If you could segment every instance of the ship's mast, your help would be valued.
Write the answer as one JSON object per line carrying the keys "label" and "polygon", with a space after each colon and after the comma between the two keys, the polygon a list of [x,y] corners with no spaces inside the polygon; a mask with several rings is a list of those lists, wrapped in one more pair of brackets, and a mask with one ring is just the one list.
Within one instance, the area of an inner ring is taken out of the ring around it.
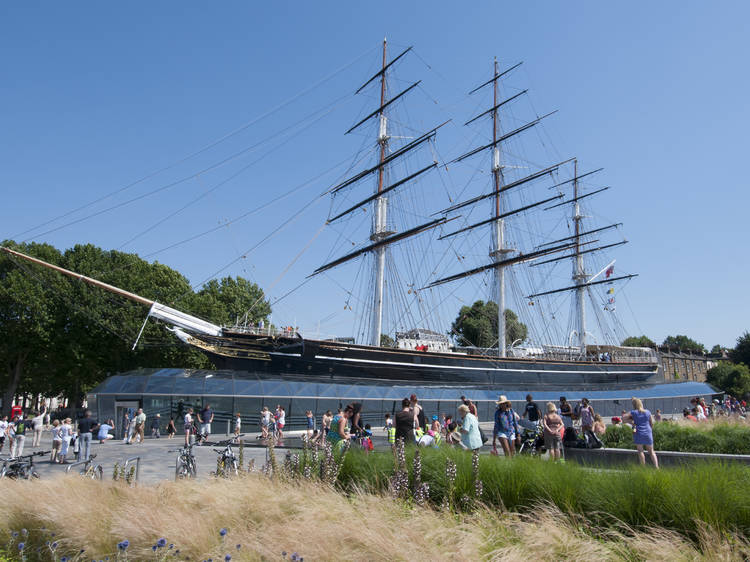
{"label": "ship's mast", "polygon": [[585,291],[586,277],[581,250],[581,234],[580,222],[583,218],[580,211],[580,204],[578,194],[578,186],[577,159],[574,162],[574,175],[573,188],[574,210],[573,217],[575,228],[575,253],[572,278],[574,283],[577,287],[576,292],[580,349],[581,356],[585,358],[586,352],[586,327],[585,304]]}
{"label": "ship's mast", "polygon": [[[501,217],[502,211],[502,194],[500,189],[502,184],[500,157],[500,149],[497,142],[499,122],[498,115],[498,79],[498,64],[495,58],[493,70],[494,74],[493,103],[494,109],[492,113],[493,141],[494,147],[493,151],[492,170],[495,193],[495,215],[493,243],[494,249],[491,255],[497,263],[502,261],[504,254],[504,222]],[[504,266],[497,265],[495,279],[495,292],[497,297],[498,311],[498,357],[505,357],[506,351],[505,296],[505,273]]]}
{"label": "ship's mast", "polygon": [[[382,245],[375,249],[374,272],[374,283],[375,289],[372,313],[370,345],[379,347],[381,338],[385,260],[387,245]],[[384,37],[383,43],[379,124],[378,142],[380,146],[380,153],[377,188],[377,194],[382,193],[385,169],[383,165],[386,157],[388,140],[387,129],[387,119],[384,113],[386,86],[387,41]],[[377,242],[387,237],[387,198],[378,194],[372,205],[374,206],[372,232],[370,237],[373,242]]]}

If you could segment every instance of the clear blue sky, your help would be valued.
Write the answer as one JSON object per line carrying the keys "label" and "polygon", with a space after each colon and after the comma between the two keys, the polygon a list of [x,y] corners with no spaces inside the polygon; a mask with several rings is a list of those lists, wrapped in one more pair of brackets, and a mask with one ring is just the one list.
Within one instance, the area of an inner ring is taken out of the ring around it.
{"label": "clear blue sky", "polygon": [[[263,115],[335,72],[336,76],[218,146],[87,210],[101,209],[191,174],[261,140],[256,150],[144,200],[49,233],[60,221],[34,231],[35,239],[63,248],[82,242],[137,252],[144,256],[175,241],[218,225],[322,173],[359,149],[361,138],[343,137],[342,132],[363,112],[367,102],[347,95],[377,66],[377,45],[386,34],[395,49],[414,44],[429,96],[444,110],[487,75],[493,55],[505,63],[526,62],[516,84],[528,86],[538,112],[560,110],[547,127],[562,155],[577,155],[588,168],[605,167],[603,182],[616,188],[605,200],[607,218],[623,222],[628,243],[617,257],[641,276],[626,287],[630,310],[624,320],[633,335],[643,333],[658,341],[671,334],[684,333],[710,347],[717,343],[730,346],[750,325],[747,291],[750,194],[746,168],[750,119],[749,33],[750,5],[745,2],[556,2],[384,2],[380,5],[351,2],[177,2],[0,3],[0,106],[3,110],[0,137],[0,238],[27,239],[21,232],[124,186],[199,149]],[[261,240],[262,235],[336,179],[341,167],[283,202],[213,235],[151,257],[176,268],[197,284]],[[222,273],[249,276],[276,298],[291,288],[327,255],[301,259],[280,282],[277,277],[321,225],[328,208],[319,203],[283,233]],[[344,302],[340,293],[320,285],[278,309],[279,321],[311,327]],[[266,138],[340,98],[339,103],[297,137]],[[130,239],[232,174],[238,175],[189,208],[129,243]],[[346,331],[345,321],[330,328]]]}

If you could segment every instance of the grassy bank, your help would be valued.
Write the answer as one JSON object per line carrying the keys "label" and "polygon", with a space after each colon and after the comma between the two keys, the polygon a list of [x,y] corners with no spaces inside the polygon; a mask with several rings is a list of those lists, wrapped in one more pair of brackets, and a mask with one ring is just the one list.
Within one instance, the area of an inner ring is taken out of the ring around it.
{"label": "grassy bank", "polygon": [[[680,421],[676,422],[664,422],[656,423],[653,429],[654,443],[656,450],[708,453],[737,454],[750,454],[750,425],[743,421],[721,420],[696,423]],[[634,448],[632,430],[626,427],[609,426],[603,440],[606,447]]]}
{"label": "grassy bank", "polygon": [[[624,523],[610,518],[605,528],[595,525],[590,518],[569,515],[549,504],[538,504],[524,515],[482,506],[468,514],[416,507],[383,495],[359,492],[346,495],[316,482],[272,480],[258,474],[232,481],[183,482],[131,488],[112,482],[99,482],[77,479],[0,483],[4,504],[4,516],[0,525],[0,538],[12,560],[19,560],[18,541],[23,541],[26,560],[61,560],[62,556],[83,560],[117,558],[117,544],[128,539],[127,556],[128,560],[180,559],[197,560],[224,560],[227,553],[234,560],[281,560],[283,550],[289,559],[294,551],[307,560],[408,560],[417,558],[433,560],[514,560],[592,557],[607,560],[634,560],[653,559],[686,560],[747,559],[750,549],[743,537],[699,524],[695,542],[664,528],[649,528],[647,532],[633,531]],[[151,549],[163,537],[167,546]],[[723,498],[713,498],[712,502],[721,506]],[[380,463],[378,455],[365,460]],[[228,531],[224,537],[219,534],[222,527]]]}
{"label": "grassy bank", "polygon": [[[571,464],[555,464],[528,457],[505,458],[482,457],[479,467],[479,476],[483,484],[481,501],[490,506],[520,512],[529,512],[542,501],[573,517],[582,517],[599,526],[609,526],[613,519],[634,527],[658,526],[671,529],[693,538],[699,535],[704,524],[720,530],[750,534],[750,470],[743,466],[710,464],[678,469],[629,468],[625,471],[597,471]],[[430,500],[436,505],[441,505],[449,492],[449,484],[446,474],[446,458],[457,464],[457,474],[452,495],[454,503],[460,507],[462,497],[474,497],[471,455],[459,450],[426,450],[421,452],[422,480],[428,482]],[[346,457],[338,480],[343,487],[385,491],[394,470],[393,456],[388,453],[364,454],[352,450]],[[407,465],[412,473],[413,450],[407,452]]]}

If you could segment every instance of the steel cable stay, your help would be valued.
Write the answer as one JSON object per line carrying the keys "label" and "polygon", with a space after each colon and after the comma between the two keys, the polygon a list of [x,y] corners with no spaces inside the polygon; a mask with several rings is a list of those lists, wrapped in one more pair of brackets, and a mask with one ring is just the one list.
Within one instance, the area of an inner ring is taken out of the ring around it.
{"label": "steel cable stay", "polygon": [[163,172],[171,169],[205,152],[274,114],[303,96],[309,93],[335,77],[342,72],[353,66],[375,49],[374,47],[367,50],[348,63],[306,88],[257,117],[213,141],[194,152],[150,173],[140,178],[102,196],[17,234],[10,238],[16,238],[24,235],[103,201],[127,190]]}

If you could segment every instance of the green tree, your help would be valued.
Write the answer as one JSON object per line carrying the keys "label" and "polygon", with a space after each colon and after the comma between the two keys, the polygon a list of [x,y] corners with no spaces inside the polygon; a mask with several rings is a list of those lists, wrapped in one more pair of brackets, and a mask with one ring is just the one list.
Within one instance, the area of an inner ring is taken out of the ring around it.
{"label": "green tree", "polygon": [[735,348],[730,352],[730,357],[734,363],[743,363],[746,365],[750,365],[750,332],[746,331],[738,338]]}
{"label": "green tree", "polygon": [[698,353],[705,353],[705,349],[704,345],[684,335],[679,335],[675,336],[669,336],[663,341],[662,346],[669,348],[670,351],[674,351]]}
{"label": "green tree", "polygon": [[198,292],[195,302],[201,316],[206,318],[217,324],[232,325],[236,323],[257,322],[262,319],[267,323],[271,308],[262,291],[257,285],[241,277],[234,278],[226,277],[218,281],[212,280],[205,284]]}
{"label": "green tree", "polygon": [[[48,270],[40,271],[34,266],[2,252],[0,256],[0,366],[0,382],[3,388],[3,412],[9,414],[13,399],[20,389],[34,386],[37,381],[32,373],[49,368],[53,340],[56,335],[55,330],[58,304],[53,297],[60,284],[59,275]],[[44,244],[17,244],[6,240],[3,245],[54,263],[60,263],[61,254],[54,247]]]}
{"label": "green tree", "polygon": [[713,346],[710,351],[711,354],[721,354],[723,351],[723,349],[721,345],[719,344],[717,344]]}
{"label": "green tree", "polygon": [[[452,326],[452,333],[459,344],[486,348],[497,347],[498,333],[498,305],[491,301],[485,302],[479,299],[471,307],[465,306],[461,308],[457,317]],[[520,322],[514,311],[505,308],[506,336],[506,346],[510,345],[517,340],[525,341],[528,333],[526,325]]]}
{"label": "green tree", "polygon": [[726,361],[720,361],[718,365],[708,370],[706,379],[708,383],[736,397],[743,397],[750,392],[750,370],[744,363],[736,364]]}
{"label": "green tree", "polygon": [[395,341],[387,334],[381,334],[380,342],[380,346],[383,347],[395,347]]}
{"label": "green tree", "polygon": [[652,348],[657,346],[651,339],[644,335],[636,337],[637,336],[631,336],[627,338],[622,341],[621,345],[627,347],[648,347]]}

